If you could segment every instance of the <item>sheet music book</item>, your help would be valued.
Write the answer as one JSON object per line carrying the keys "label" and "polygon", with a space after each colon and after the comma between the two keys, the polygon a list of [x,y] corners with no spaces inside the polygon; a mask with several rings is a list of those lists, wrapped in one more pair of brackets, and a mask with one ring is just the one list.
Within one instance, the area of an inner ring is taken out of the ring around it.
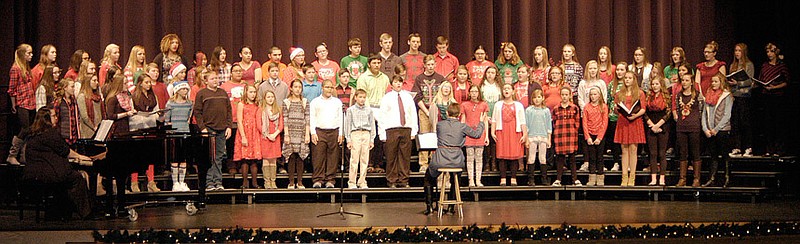
{"label": "sheet music book", "polygon": [[416,137],[418,148],[420,150],[434,150],[438,148],[438,141],[436,133],[424,133],[422,134],[418,134]]}
{"label": "sheet music book", "polygon": [[634,113],[638,112],[640,107],[639,106],[639,101],[635,101],[632,107],[629,108],[622,102],[617,103],[617,105],[620,109],[620,110],[623,114],[626,117],[630,116]]}
{"label": "sheet music book", "polygon": [[107,140],[110,130],[111,129],[113,124],[113,120],[102,120],[98,127],[99,128],[95,131],[95,135],[93,138],[94,142],[95,141],[105,142]]}
{"label": "sheet music book", "polygon": [[780,74],[775,77],[767,81],[763,81],[753,78],[753,80],[765,86],[767,86],[781,76]]}
{"label": "sheet music book", "polygon": [[726,76],[726,78],[731,79],[737,81],[744,81],[750,79],[752,79],[745,71],[744,69],[740,69]]}

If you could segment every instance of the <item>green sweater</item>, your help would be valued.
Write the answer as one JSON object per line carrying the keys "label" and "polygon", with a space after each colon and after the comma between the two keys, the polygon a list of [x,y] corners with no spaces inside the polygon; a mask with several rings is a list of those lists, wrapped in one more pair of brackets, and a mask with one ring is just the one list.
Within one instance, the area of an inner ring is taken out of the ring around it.
{"label": "green sweater", "polygon": [[[348,71],[350,75],[350,79],[348,82],[348,86],[355,88],[358,77],[366,71],[368,67],[368,61],[367,57],[360,55],[354,59],[351,55],[347,55],[341,59],[340,68]],[[338,75],[337,77],[337,82],[342,82],[338,80]]]}

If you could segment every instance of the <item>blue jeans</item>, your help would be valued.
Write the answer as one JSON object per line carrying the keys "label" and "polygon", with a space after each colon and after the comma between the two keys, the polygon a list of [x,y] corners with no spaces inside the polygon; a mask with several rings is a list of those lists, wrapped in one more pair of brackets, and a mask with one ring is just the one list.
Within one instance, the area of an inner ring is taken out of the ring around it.
{"label": "blue jeans", "polygon": [[206,182],[206,187],[222,186],[222,166],[224,161],[226,157],[226,145],[225,130],[215,130],[209,128],[209,131],[217,134],[213,137],[214,141],[215,148],[214,155],[214,160],[211,164],[208,170]]}

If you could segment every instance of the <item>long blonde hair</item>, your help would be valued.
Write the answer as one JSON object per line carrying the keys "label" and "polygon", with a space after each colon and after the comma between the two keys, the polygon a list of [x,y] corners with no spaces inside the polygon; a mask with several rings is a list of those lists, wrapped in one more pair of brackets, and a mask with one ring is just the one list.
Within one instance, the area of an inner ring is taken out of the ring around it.
{"label": "long blonde hair", "polygon": [[[266,112],[266,108],[270,108],[272,114],[280,114],[282,109],[278,104],[277,99],[274,92],[270,90],[267,90],[259,103],[259,107],[265,112]],[[266,99],[266,98],[268,94],[272,94],[273,98],[275,98],[275,99],[271,105],[267,104]]]}
{"label": "long blonde hair", "polygon": [[[111,53],[113,49],[118,49],[118,51],[120,47],[118,45],[111,43],[113,44],[108,44],[104,50],[103,58],[101,60],[101,65],[102,63],[106,63],[109,61]],[[111,65],[116,65],[116,63],[112,64],[108,64]]]}
{"label": "long blonde hair", "polygon": [[23,79],[27,79],[30,74],[30,68],[29,63],[26,59],[25,54],[28,49],[32,50],[32,47],[28,44],[20,44],[17,48],[15,52],[15,54],[14,65],[20,68],[21,72],[20,75]]}
{"label": "long blonde hair", "polygon": [[[453,89],[452,85],[448,82],[443,82],[439,87],[438,91],[433,100],[433,104],[443,104],[444,101],[447,101],[449,103],[455,103],[456,101],[454,98]],[[444,96],[442,92],[442,91],[445,86],[450,88],[450,94],[445,97]]]}
{"label": "long blonde hair", "polygon": [[[533,59],[531,67],[533,70],[544,69],[545,69],[550,66],[549,61],[549,57],[548,52],[546,48],[542,46],[538,46],[534,48],[533,55]],[[537,63],[535,59],[535,53],[538,49],[542,51],[542,61],[541,63]]]}
{"label": "long blonde hair", "polygon": [[146,65],[146,56],[145,58],[141,63],[137,62],[137,54],[140,50],[141,51],[146,54],[145,49],[142,45],[137,45],[132,47],[131,52],[129,56],[128,62],[126,64],[126,68],[130,70],[131,72],[135,72],[136,68],[140,68],[144,69]]}
{"label": "long blonde hair", "polygon": [[[592,60],[588,61],[584,67],[585,67],[584,76],[583,74],[584,80],[589,81],[599,80],[600,78],[599,73],[600,75],[599,67],[599,63],[595,60]],[[590,76],[589,72],[589,68],[588,67],[592,64],[597,65],[598,67],[598,69],[594,77]]]}

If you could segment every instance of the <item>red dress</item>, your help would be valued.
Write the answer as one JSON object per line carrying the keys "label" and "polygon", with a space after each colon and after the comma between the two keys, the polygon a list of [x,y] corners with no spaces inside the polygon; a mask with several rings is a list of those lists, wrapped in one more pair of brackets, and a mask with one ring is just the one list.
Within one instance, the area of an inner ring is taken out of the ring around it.
{"label": "red dress", "polygon": [[[617,122],[614,139],[614,143],[625,144],[644,144],[646,141],[644,133],[644,128],[643,121],[641,116],[632,121],[628,120],[625,116],[616,112],[619,114],[619,118]],[[634,102],[631,96],[626,96],[624,103],[627,108],[633,106]],[[641,90],[639,96],[640,100],[645,98],[645,94]],[[638,106],[642,107],[641,106],[642,101],[640,101]],[[643,107],[640,109],[644,109]]]}
{"label": "red dress", "polygon": [[[242,124],[243,128],[238,128],[235,139],[234,150],[234,161],[238,161],[244,159],[262,159],[260,142],[261,134],[261,115],[259,107],[255,104],[244,104],[242,115]],[[248,144],[246,147],[242,145],[242,141],[241,134],[242,132],[246,135]]]}
{"label": "red dress", "polygon": [[[517,132],[516,129],[517,122],[516,117],[517,112],[515,108],[515,103],[507,104],[500,101],[502,104],[502,129],[497,131],[496,130],[497,140],[497,145],[496,150],[497,158],[500,159],[513,160],[522,158],[524,154],[523,145],[519,141],[522,136],[522,132]],[[518,112],[524,112],[523,110]]]}
{"label": "red dress", "polygon": [[[488,113],[488,104],[483,101],[476,103],[468,100],[461,103],[461,110],[467,125],[473,128],[477,127],[480,121],[481,113]],[[470,147],[481,147],[485,146],[485,140],[486,136],[485,133],[482,133],[481,137],[476,139],[477,138],[466,137],[465,146]]]}
{"label": "red dress", "polygon": [[[262,138],[261,143],[261,154],[264,159],[273,159],[281,157],[281,137],[279,134],[276,138],[275,141],[271,141],[267,138],[262,136],[259,137]],[[263,117],[269,120],[268,125],[268,133],[271,134],[278,130],[283,130],[283,118],[281,114],[277,114],[271,118],[269,117]],[[265,111],[262,112],[266,113]]]}
{"label": "red dress", "polygon": [[713,66],[709,67],[705,65],[705,62],[697,63],[696,68],[701,77],[700,84],[703,93],[711,86],[711,78],[719,72],[721,67],[725,67],[726,63],[718,59],[717,62]]}

